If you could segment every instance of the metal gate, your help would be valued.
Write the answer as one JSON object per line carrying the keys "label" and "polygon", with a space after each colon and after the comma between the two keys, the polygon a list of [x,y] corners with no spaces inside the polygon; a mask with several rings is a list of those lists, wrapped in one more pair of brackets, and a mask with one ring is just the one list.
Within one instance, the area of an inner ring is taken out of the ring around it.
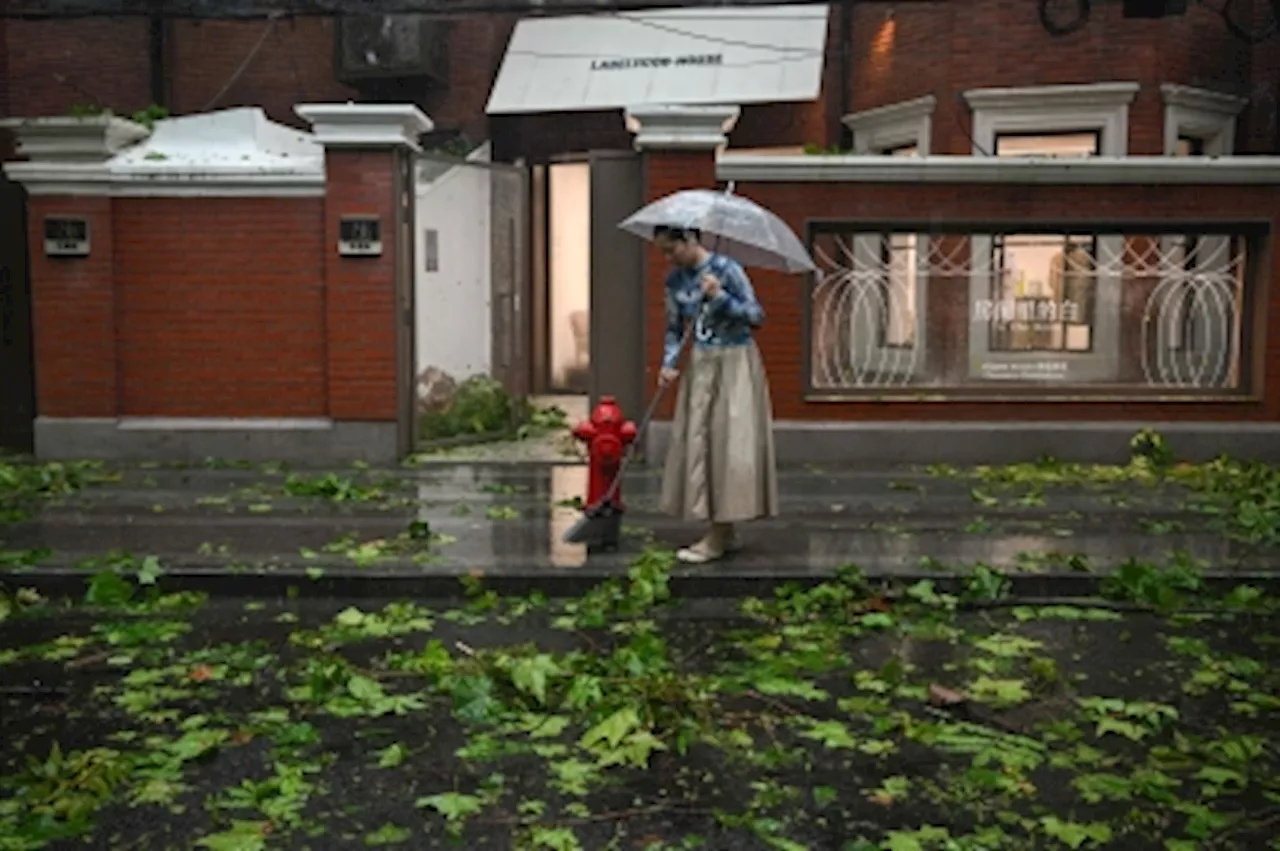
{"label": "metal gate", "polygon": [[32,451],[34,442],[35,392],[32,333],[31,290],[28,261],[26,192],[20,185],[9,180],[0,173],[0,222],[6,223],[0,230],[0,449],[28,453]]}
{"label": "metal gate", "polygon": [[418,156],[416,184],[415,357],[419,410],[429,411],[440,403],[450,390],[468,379],[484,376],[499,383],[514,400],[523,403],[530,392],[529,247],[528,171],[525,167],[489,162],[487,143],[464,159],[430,152]]}
{"label": "metal gate", "polygon": [[522,400],[528,396],[531,380],[531,359],[529,355],[529,324],[526,313],[529,295],[530,262],[529,241],[529,176],[525,166],[490,165],[491,195],[490,257],[492,302],[492,354],[494,375],[512,395]]}

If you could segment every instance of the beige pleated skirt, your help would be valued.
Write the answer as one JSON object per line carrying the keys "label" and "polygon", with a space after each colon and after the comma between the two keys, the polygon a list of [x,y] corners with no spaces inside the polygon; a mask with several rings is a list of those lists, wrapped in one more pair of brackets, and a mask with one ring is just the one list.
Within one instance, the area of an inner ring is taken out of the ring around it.
{"label": "beige pleated skirt", "polygon": [[694,348],[679,386],[671,439],[666,458],[660,507],[666,513],[687,519],[729,524],[778,514],[777,478],[770,395],[762,359],[754,342],[743,345]]}

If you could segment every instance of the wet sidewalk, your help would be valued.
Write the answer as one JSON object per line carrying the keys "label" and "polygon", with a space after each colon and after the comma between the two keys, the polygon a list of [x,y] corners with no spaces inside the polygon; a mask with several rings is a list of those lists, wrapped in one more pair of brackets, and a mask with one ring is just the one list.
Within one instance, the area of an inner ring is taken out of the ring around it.
{"label": "wet sidewalk", "polygon": [[[459,577],[481,575],[513,592],[536,587],[551,593],[576,593],[582,586],[622,572],[646,544],[679,547],[700,535],[699,527],[657,514],[658,470],[641,470],[628,477],[624,491],[628,507],[621,552],[589,555],[583,546],[563,544],[562,536],[579,515],[571,501],[585,490],[585,469],[576,465],[437,464],[426,468],[286,473],[263,469],[124,468],[115,482],[87,488],[14,523],[0,524],[0,577],[26,584],[77,582],[104,565],[159,564],[171,583],[233,593],[276,593],[295,586],[301,593],[439,594],[457,591]],[[782,516],[742,527],[743,551],[715,566],[681,569],[675,578],[684,593],[735,594],[738,588],[794,580],[815,581],[853,563],[872,576],[933,577],[941,581],[981,564],[1010,574],[1024,593],[1089,593],[1103,575],[1127,560],[1188,559],[1233,583],[1280,572],[1280,553],[1231,541],[1195,503],[1195,494],[1175,485],[1148,486],[1132,483],[999,486],[925,472],[794,469],[781,471]]]}

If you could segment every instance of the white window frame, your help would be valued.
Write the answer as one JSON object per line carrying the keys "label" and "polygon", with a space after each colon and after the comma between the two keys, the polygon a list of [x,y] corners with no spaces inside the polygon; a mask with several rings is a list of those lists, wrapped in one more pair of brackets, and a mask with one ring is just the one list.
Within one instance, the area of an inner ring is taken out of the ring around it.
{"label": "white window frame", "polygon": [[[852,318],[852,337],[862,349],[861,356],[901,376],[898,380],[905,381],[921,373],[925,366],[930,239],[927,234],[896,234],[892,236],[878,234],[854,237],[852,262],[859,268],[875,270],[884,282],[884,302],[871,298],[856,298]],[[927,156],[931,150],[932,118],[936,105],[936,96],[930,95],[846,115],[842,120],[853,136],[853,152],[857,155],[892,155],[893,151],[914,146],[914,156]],[[894,286],[910,286],[913,299],[913,327],[910,343],[878,343],[882,328],[893,321]],[[895,268],[900,274],[903,261],[914,266],[914,273],[904,281],[895,281]],[[862,344],[864,339],[878,342]]]}
{"label": "white window frame", "polygon": [[[997,138],[1003,134],[1057,134],[1092,131],[1098,133],[1098,157],[1125,157],[1129,150],[1129,109],[1141,86],[1135,82],[1105,82],[1092,84],[980,89],[965,91],[963,97],[973,111],[971,138],[974,156],[995,156]],[[991,297],[988,292],[991,274],[992,238],[984,236],[971,237],[970,319],[969,346],[970,378],[980,378],[982,363],[1066,362],[1066,383],[1073,384],[1105,381],[1119,375],[1120,286],[1118,277],[1098,274],[1096,280],[1091,335],[1093,344],[1091,352],[1007,352],[990,350],[987,323],[974,321],[974,304]],[[1123,238],[1104,237],[1096,239],[1097,259],[1122,257]]]}
{"label": "white window frame", "polygon": [[936,105],[936,96],[926,95],[922,97],[846,115],[842,120],[853,136],[853,153],[862,155],[873,154],[889,149],[915,145],[918,155],[927,156],[931,151],[932,118]]}
{"label": "white window frame", "polygon": [[1178,140],[1183,136],[1203,141],[1205,156],[1222,156],[1235,154],[1236,122],[1248,99],[1219,92],[1178,84],[1166,83],[1161,85],[1161,94],[1164,105],[1164,155],[1175,155]]}
{"label": "white window frame", "polygon": [[1094,84],[975,89],[963,92],[963,97],[973,112],[972,132],[973,156],[994,155],[996,137],[1001,134],[1054,134],[1078,131],[1096,131],[1100,133],[1099,156],[1124,156],[1128,154],[1129,109],[1140,87],[1137,82],[1106,82]]}

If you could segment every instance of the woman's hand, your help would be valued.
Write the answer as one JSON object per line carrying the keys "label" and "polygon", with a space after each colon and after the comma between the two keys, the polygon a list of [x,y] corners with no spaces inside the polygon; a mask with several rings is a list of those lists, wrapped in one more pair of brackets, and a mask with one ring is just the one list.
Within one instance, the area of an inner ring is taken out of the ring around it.
{"label": "woman's hand", "polygon": [[664,387],[675,382],[679,376],[679,370],[669,367],[664,367],[660,369],[659,378],[659,385]]}
{"label": "woman's hand", "polygon": [[721,282],[714,274],[707,272],[702,275],[701,280],[701,289],[704,296],[708,300],[716,298],[721,293]]}

